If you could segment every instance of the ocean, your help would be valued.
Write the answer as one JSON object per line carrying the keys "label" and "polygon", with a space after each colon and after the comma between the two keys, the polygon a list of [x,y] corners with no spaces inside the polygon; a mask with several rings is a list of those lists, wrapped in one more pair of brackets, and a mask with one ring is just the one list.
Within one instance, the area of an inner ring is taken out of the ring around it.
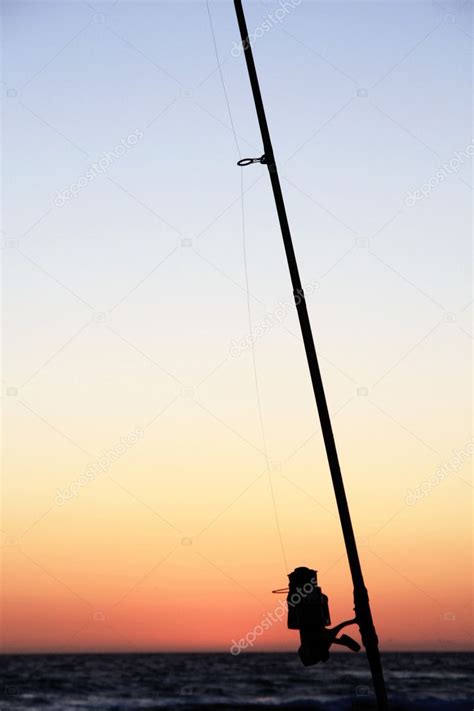
{"label": "ocean", "polygon": [[[0,711],[20,710],[57,711],[123,711],[176,709],[180,711],[228,710],[304,709],[344,711],[373,708],[366,660],[363,654],[333,654],[327,664],[304,668],[295,653],[243,653],[237,656],[223,653],[158,653],[154,654],[103,654],[3,655],[2,660]],[[382,656],[393,711],[474,711],[474,694],[473,655],[466,653],[387,653]]]}

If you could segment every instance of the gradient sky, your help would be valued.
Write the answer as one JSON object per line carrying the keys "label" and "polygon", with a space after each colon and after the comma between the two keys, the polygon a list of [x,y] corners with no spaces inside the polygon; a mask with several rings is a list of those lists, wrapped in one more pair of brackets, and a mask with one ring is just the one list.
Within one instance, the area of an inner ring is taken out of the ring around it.
{"label": "gradient sky", "polygon": [[[280,603],[270,590],[286,585],[286,574],[299,564],[317,568],[336,623],[352,613],[351,583],[296,317],[291,304],[291,289],[266,170],[258,165],[243,169],[245,230],[252,325],[248,321],[242,226],[241,173],[213,45],[206,2],[3,2],[3,145],[4,221],[2,234],[4,326],[3,372],[4,434],[2,587],[3,649],[9,651],[229,649]],[[471,40],[470,4],[460,0],[433,2],[303,2],[275,21],[276,2],[246,2],[249,31],[257,34],[254,51],[308,302],[373,611],[383,649],[467,649],[469,642],[471,571],[471,231]],[[238,33],[232,2],[210,2],[215,34],[241,156],[259,156],[262,150],[243,56],[235,56]],[[255,649],[292,649],[298,643],[283,621],[258,639]],[[253,335],[266,445],[260,428],[249,333]],[[89,173],[108,151],[107,170]]]}

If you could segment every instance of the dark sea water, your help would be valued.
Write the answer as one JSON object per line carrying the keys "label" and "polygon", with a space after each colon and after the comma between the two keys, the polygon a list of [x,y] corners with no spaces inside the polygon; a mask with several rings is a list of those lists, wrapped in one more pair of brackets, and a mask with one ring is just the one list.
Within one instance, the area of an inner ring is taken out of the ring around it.
{"label": "dark sea water", "polygon": [[[5,711],[15,710],[84,711],[121,711],[177,709],[181,711],[203,709],[255,709],[315,709],[340,711],[373,708],[367,664],[363,654],[334,654],[326,665],[304,668],[295,654],[195,654],[4,655],[2,659],[0,710]],[[474,707],[473,655],[465,653],[399,653],[384,655],[383,660],[393,709],[414,710],[472,711]]]}

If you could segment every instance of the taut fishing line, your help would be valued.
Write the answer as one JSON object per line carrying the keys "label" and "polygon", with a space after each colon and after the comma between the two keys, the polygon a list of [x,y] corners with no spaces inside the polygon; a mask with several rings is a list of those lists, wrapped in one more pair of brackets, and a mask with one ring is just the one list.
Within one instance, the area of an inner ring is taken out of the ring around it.
{"label": "taut fishing line", "polygon": [[[263,416],[254,343],[250,337],[253,372],[257,404],[266,469],[269,485],[277,530],[286,572],[288,568],[276,503],[275,493],[271,474]],[[250,297],[248,267],[244,196],[244,186],[243,167],[241,167],[240,186],[240,191],[243,256],[249,334],[253,334],[253,330]],[[209,20],[211,34],[221,83],[226,104],[230,124],[239,161],[241,160],[241,151],[236,131],[219,55],[209,1],[206,0],[206,4]]]}

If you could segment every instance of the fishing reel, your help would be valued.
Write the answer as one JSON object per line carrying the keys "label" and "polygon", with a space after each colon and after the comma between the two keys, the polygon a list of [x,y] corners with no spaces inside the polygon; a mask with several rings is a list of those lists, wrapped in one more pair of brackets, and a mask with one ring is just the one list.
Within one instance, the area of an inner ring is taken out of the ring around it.
{"label": "fishing reel", "polygon": [[[355,618],[341,623],[332,628],[328,627],[331,623],[328,601],[328,597],[323,593],[317,582],[317,571],[304,567],[298,567],[288,576],[289,582],[287,601],[288,609],[288,629],[299,630],[301,643],[298,653],[303,665],[308,666],[313,665],[321,661],[326,662],[329,658],[330,647],[334,644],[344,646],[355,652],[359,651],[361,647],[356,641],[346,634],[338,635],[342,628],[357,622]],[[276,590],[275,592],[286,592],[286,590]]]}

